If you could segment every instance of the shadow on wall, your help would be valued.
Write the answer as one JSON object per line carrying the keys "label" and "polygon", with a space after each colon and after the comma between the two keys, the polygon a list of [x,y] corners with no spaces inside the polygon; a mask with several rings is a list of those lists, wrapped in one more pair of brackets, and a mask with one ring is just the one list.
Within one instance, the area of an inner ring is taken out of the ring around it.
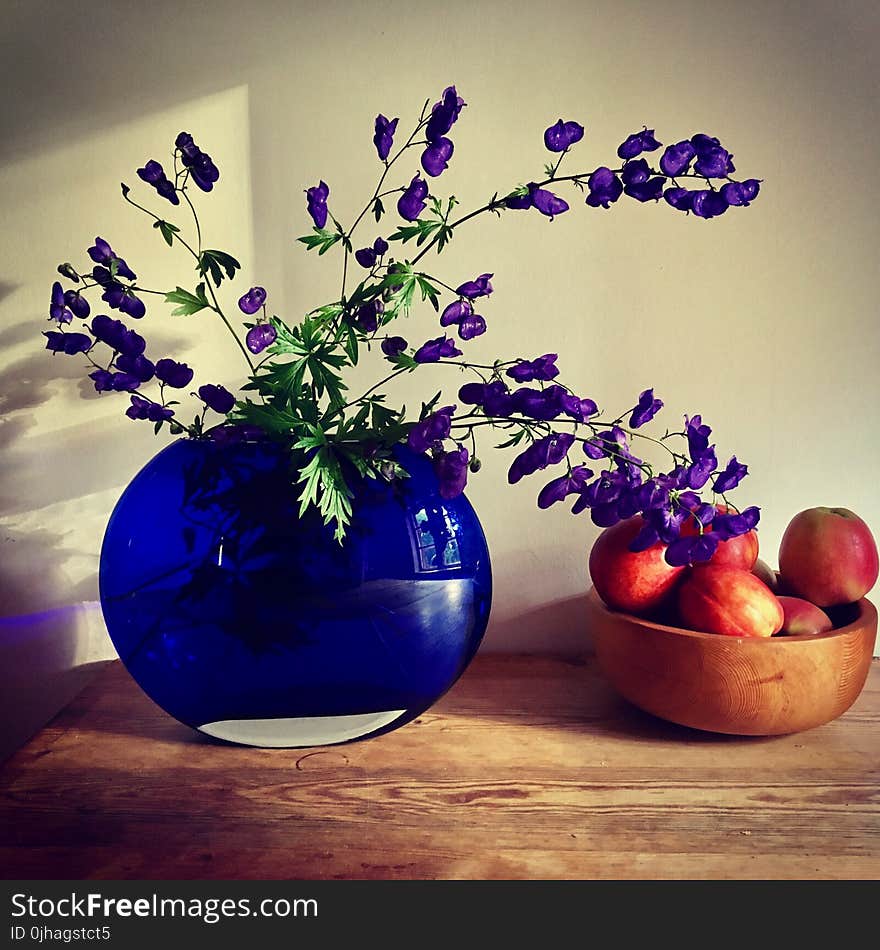
{"label": "shadow on wall", "polygon": [[[501,616],[496,620],[490,619],[490,624],[482,648],[486,652],[537,652],[550,654],[571,655],[593,652],[586,623],[586,603],[587,597],[586,593],[543,604],[536,608],[514,616]],[[546,649],[535,646],[543,642],[548,644]]]}

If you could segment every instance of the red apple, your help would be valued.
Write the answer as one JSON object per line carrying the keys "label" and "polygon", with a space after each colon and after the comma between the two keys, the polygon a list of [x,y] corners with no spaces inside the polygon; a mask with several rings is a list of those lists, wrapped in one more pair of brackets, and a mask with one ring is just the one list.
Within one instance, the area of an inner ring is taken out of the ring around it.
{"label": "red apple", "polygon": [[794,517],[783,534],[779,553],[780,581],[788,593],[801,597],[820,607],[827,607],[855,602],[864,596],[874,585],[880,571],[877,546],[869,528],[857,515],[845,508],[816,507],[801,512]]}
{"label": "red apple", "polygon": [[688,628],[707,632],[739,637],[770,637],[781,629],[784,619],[783,608],[771,590],[752,573],[736,568],[708,564],[695,567],[679,589],[678,606],[683,621]]}
{"label": "red apple", "polygon": [[758,558],[750,571],[770,588],[774,593],[778,593],[778,580],[777,573],[762,559]]}
{"label": "red apple", "polygon": [[659,543],[641,552],[630,552],[628,545],[645,524],[640,516],[635,516],[603,530],[593,546],[589,558],[589,572],[597,593],[608,607],[633,614],[643,614],[660,607],[673,591],[686,568],[669,565],[664,559],[665,545]]}
{"label": "red apple", "polygon": [[[707,563],[719,566],[726,566],[738,568],[748,571],[752,570],[758,558],[758,552],[759,546],[757,532],[752,530],[745,534],[719,543],[715,553]],[[689,517],[682,526],[681,534],[686,536],[698,534],[695,518]],[[726,514],[729,509],[724,505],[716,505],[717,510],[722,514]],[[708,524],[707,530],[712,527]]]}
{"label": "red apple", "polygon": [[833,629],[832,621],[819,607],[801,598],[782,595],[777,598],[783,609],[784,619],[780,634],[789,635],[809,635],[821,633]]}

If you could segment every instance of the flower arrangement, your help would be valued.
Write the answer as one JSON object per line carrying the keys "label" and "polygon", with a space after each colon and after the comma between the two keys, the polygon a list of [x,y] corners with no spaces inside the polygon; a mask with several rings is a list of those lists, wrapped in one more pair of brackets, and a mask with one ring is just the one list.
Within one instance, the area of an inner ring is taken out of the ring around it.
{"label": "flower arrangement", "polygon": [[[126,416],[196,439],[232,440],[266,435],[289,450],[292,478],[301,487],[300,515],[314,505],[341,542],[351,518],[352,477],[395,479],[407,477],[394,449],[402,441],[417,453],[430,453],[444,499],[457,496],[480,467],[478,445],[487,433],[503,433],[498,449],[516,449],[507,477],[510,483],[551,468],[558,473],[540,489],[537,502],[542,509],[573,497],[573,513],[589,510],[593,523],[604,528],[640,512],[645,524],[631,545],[639,551],[663,541],[667,562],[677,565],[709,560],[720,541],[746,533],[759,522],[758,508],[737,509],[727,497],[748,472],[735,456],[722,466],[701,415],[686,416],[680,430],[650,436],[644,429],[664,405],[648,388],[622,413],[602,413],[596,401],[560,382],[556,353],[478,363],[468,360],[462,347],[488,330],[482,311],[493,292],[493,273],[444,281],[422,263],[430,252],[442,253],[460,226],[482,215],[533,212],[552,220],[570,209],[557,186],[573,186],[591,209],[608,209],[623,196],[642,203],[660,202],[696,218],[710,219],[751,203],[761,188],[758,179],[734,180],[732,154],[714,137],[699,133],[664,147],[648,127],[629,135],[616,151],[620,161],[585,172],[561,174],[562,163],[585,134],[581,123],[559,119],[544,131],[544,143],[552,158],[541,179],[496,192],[483,206],[457,216],[457,198],[432,194],[428,183],[445,173],[456,150],[450,135],[466,104],[451,85],[433,105],[427,99],[411,132],[402,142],[398,118],[375,117],[373,140],[380,170],[376,188],[353,223],[345,227],[333,214],[330,187],[323,180],[304,192],[313,229],[299,240],[309,251],[341,253],[341,295],[292,323],[269,313],[267,290],[255,285],[238,298],[239,326],[224,310],[219,295],[241,266],[231,254],[204,246],[192,186],[209,194],[221,178],[217,166],[186,131],[176,136],[169,173],[152,158],[136,174],[159,197],[191,214],[190,233],[133,198],[130,186],[122,184],[123,199],[150,218],[162,239],[194,262],[199,283],[167,291],[147,288],[108,242],[99,236],[88,250],[89,267],[60,264],[58,272],[75,286],[53,285],[48,316],[58,327],[44,333],[50,352],[85,356],[97,392],[129,394]],[[220,385],[206,382],[191,393],[199,405],[191,422],[185,422],[175,395],[191,386],[195,372],[183,362],[146,353],[146,339],[121,320],[102,313],[90,318],[88,292],[133,321],[146,316],[145,296],[158,295],[178,315],[211,314],[222,321],[247,361],[248,379],[237,397]],[[474,376],[447,405],[438,392],[413,420],[387,402],[384,385],[429,363],[453,366]],[[394,330],[419,302],[439,316],[439,328],[414,345]],[[358,396],[348,393],[344,372],[365,356],[381,360],[382,378]],[[635,450],[640,442],[661,447],[669,465],[659,472]],[[394,186],[387,180],[417,150],[421,168]],[[369,217],[384,233],[368,243],[354,236]],[[206,425],[208,412],[222,417],[220,425]],[[401,220],[387,227],[390,210]]]}

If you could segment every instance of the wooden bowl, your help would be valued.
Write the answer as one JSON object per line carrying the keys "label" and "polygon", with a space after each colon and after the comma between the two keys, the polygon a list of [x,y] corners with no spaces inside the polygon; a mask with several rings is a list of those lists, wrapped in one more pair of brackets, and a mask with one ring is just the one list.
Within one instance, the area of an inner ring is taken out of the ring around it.
{"label": "wooden bowl", "polygon": [[688,727],[727,734],[763,736],[795,733],[827,723],[847,711],[863,689],[870,667],[877,630],[877,610],[866,598],[844,609],[837,628],[825,634],[763,638],[740,638],[681,629],[610,610],[592,589],[588,597],[588,620],[600,668],[618,692],[637,707],[657,716]]}

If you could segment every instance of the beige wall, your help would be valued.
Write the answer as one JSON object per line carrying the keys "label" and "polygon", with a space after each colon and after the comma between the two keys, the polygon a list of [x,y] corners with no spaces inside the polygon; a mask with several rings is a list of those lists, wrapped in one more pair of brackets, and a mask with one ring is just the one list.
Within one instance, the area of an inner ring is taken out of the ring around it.
{"label": "beige wall", "polygon": [[[246,264],[236,288],[263,283],[277,312],[290,320],[338,292],[337,261],[307,255],[293,239],[308,230],[302,191],[322,178],[332,186],[331,207],[344,222],[357,212],[376,179],[371,122],[378,111],[408,119],[452,81],[469,104],[454,131],[455,157],[435,190],[455,193],[467,209],[542,172],[542,130],[560,116],[581,120],[588,134],[568,162],[572,172],[610,161],[624,136],[647,123],[665,143],[701,130],[719,136],[734,153],[739,174],[765,180],[756,205],[708,223],[624,199],[608,213],[587,208],[571,193],[572,211],[551,223],[533,213],[482,218],[462,230],[447,254],[430,262],[448,283],[493,271],[496,292],[483,309],[491,330],[467,351],[487,359],[558,351],[565,380],[609,408],[622,410],[648,385],[665,400],[668,425],[698,411],[714,426],[720,457],[735,453],[753,472],[736,497],[762,506],[762,555],[773,564],[784,525],[801,508],[824,504],[849,506],[880,532],[876,484],[880,461],[875,182],[879,159],[876,61],[880,45],[877,5],[866,3],[740,3],[730,10],[695,2],[558,2],[545,14],[532,3],[236,3],[145,3],[7,3],[2,14],[0,200],[2,211],[0,493],[4,516],[0,568],[3,616],[21,617],[96,599],[97,556],[104,523],[124,484],[158,447],[148,428],[124,420],[122,398],[96,400],[66,357],[43,354],[39,336],[56,263],[77,257],[101,233],[155,286],[185,282],[188,268],[117,195],[145,158],[165,156],[177,131],[188,128],[217,161],[223,176],[215,193],[201,202],[209,245],[229,250]],[[562,507],[537,511],[538,479],[507,487],[508,454],[486,452],[484,469],[468,489],[489,537],[498,585],[486,649],[569,650],[583,646],[580,603],[586,584],[586,554],[598,530]],[[218,329],[205,321],[174,319],[153,309],[142,330],[217,379],[237,383],[238,358]],[[442,379],[453,394],[459,380],[428,369],[395,390],[412,407]],[[437,332],[432,310],[417,311],[403,335],[424,340]],[[80,620],[60,627],[57,638],[81,639]]]}

